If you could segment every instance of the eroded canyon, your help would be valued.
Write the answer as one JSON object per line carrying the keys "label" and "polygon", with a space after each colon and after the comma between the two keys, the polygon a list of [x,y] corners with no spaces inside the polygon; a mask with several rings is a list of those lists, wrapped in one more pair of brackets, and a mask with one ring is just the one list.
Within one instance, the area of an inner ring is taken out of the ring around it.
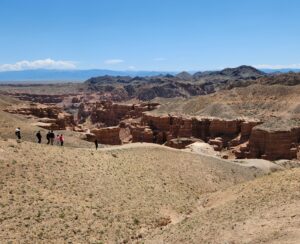
{"label": "eroded canyon", "polygon": [[[213,90],[202,89],[202,93],[196,93],[191,96],[186,96],[175,94],[171,99],[168,92],[165,97],[156,95],[154,99],[143,101],[138,99],[140,93],[135,94],[137,86],[144,90],[151,85],[154,90],[160,89],[152,86],[158,82],[160,86],[166,83],[174,85],[173,91],[179,79],[187,78],[181,74],[172,80],[169,76],[153,81],[154,77],[142,81],[143,85],[135,83],[138,78],[97,78],[87,81],[87,88],[82,86],[67,93],[47,94],[48,86],[17,87],[8,86],[4,89],[6,95],[12,96],[27,102],[17,105],[8,106],[5,110],[6,112],[36,117],[36,125],[49,130],[69,130],[82,133],[85,140],[94,141],[96,137],[100,144],[115,145],[138,142],[154,143],[182,149],[195,142],[202,142],[207,143],[225,159],[259,158],[268,160],[289,159],[299,159],[300,125],[299,76],[293,74],[261,78],[259,72],[255,78],[251,77],[249,82],[249,76],[244,75],[244,67],[234,71],[238,72],[239,79],[248,77],[244,83],[229,81],[225,87],[223,82],[215,82]],[[208,86],[207,82],[201,81],[193,85],[199,85],[203,88]],[[212,73],[214,80],[221,75]],[[127,90],[126,95],[123,91],[124,86]],[[110,88],[106,84],[111,81]],[[127,84],[120,88],[121,83]],[[231,84],[238,84],[233,88]],[[149,84],[143,84],[150,80]],[[128,90],[128,86],[133,88]]]}

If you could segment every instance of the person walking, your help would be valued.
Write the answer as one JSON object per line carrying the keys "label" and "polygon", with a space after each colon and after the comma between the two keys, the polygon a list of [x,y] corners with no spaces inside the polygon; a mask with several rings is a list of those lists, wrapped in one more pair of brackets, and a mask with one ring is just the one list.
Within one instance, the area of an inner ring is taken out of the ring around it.
{"label": "person walking", "polygon": [[58,133],[55,139],[56,143],[56,145],[60,145],[60,135]]}
{"label": "person walking", "polygon": [[98,140],[96,138],[95,141],[94,140],[96,151],[98,148]]}
{"label": "person walking", "polygon": [[42,136],[40,131],[39,130],[36,134],[37,140],[38,138],[38,143],[41,144]]}
{"label": "person walking", "polygon": [[21,131],[19,126],[17,129],[16,127],[15,134],[18,140],[21,140]]}
{"label": "person walking", "polygon": [[49,136],[50,136],[50,144],[53,145],[55,137],[55,135],[52,129]]}
{"label": "person walking", "polygon": [[64,144],[64,138],[62,133],[60,136],[60,138],[59,136],[61,146],[65,145]]}
{"label": "person walking", "polygon": [[46,135],[47,143],[49,146],[50,142],[50,131],[49,130],[47,134]]}

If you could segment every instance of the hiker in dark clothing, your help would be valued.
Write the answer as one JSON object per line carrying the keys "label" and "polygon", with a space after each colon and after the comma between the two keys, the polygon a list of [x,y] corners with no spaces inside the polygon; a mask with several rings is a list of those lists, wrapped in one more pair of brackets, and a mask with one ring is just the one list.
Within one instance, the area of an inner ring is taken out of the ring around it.
{"label": "hiker in dark clothing", "polygon": [[40,145],[42,138],[42,136],[40,131],[39,130],[36,134],[37,140],[38,138],[38,142]]}
{"label": "hiker in dark clothing", "polygon": [[50,144],[50,132],[49,130],[46,136],[47,142],[47,144]]}
{"label": "hiker in dark clothing", "polygon": [[173,125],[173,120],[175,119],[171,116],[173,115],[168,114],[169,118],[169,124],[172,125]]}
{"label": "hiker in dark clothing", "polygon": [[15,131],[15,134],[18,140],[22,139],[21,138],[21,131],[19,126]]}
{"label": "hiker in dark clothing", "polygon": [[95,142],[96,151],[98,148],[98,140],[96,138],[94,144]]}
{"label": "hiker in dark clothing", "polygon": [[51,130],[50,134],[49,135],[50,140],[50,144],[53,145],[55,137],[55,135],[53,131]]}

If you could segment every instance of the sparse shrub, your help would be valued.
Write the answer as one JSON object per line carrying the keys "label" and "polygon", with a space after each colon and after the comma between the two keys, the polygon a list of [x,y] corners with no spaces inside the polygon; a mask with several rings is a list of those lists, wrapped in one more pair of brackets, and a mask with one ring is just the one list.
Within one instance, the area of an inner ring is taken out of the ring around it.
{"label": "sparse shrub", "polygon": [[65,217],[65,213],[63,211],[61,214],[60,212],[59,218],[64,219]]}
{"label": "sparse shrub", "polygon": [[140,223],[140,221],[136,218],[134,218],[133,222],[135,225],[139,225]]}

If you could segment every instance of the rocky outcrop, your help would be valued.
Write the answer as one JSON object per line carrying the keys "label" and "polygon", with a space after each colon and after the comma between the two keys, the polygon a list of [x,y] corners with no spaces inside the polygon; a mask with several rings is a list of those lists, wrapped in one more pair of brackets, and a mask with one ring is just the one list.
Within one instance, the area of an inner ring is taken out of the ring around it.
{"label": "rocky outcrop", "polygon": [[89,137],[90,140],[94,140],[95,138],[97,139],[99,143],[104,144],[114,145],[118,145],[122,144],[120,137],[120,127],[105,127],[107,128],[96,129],[92,129],[91,132],[94,136],[95,137]]}
{"label": "rocky outcrop", "polygon": [[[258,125],[263,123],[259,121],[228,120],[201,118],[185,118],[168,115],[157,116],[152,114],[144,113],[142,119],[143,126],[149,126],[153,132],[154,138],[153,142],[160,143],[168,142],[165,144],[174,146],[175,139],[182,138],[198,138],[209,143],[217,151],[234,148],[233,152],[237,158],[261,158],[269,160],[286,159],[292,159],[297,158],[297,154],[299,150],[300,136],[300,127],[296,127],[286,130],[273,130],[261,129]],[[162,140],[158,141],[155,135],[164,135]]]}
{"label": "rocky outcrop", "polygon": [[152,130],[147,126],[129,126],[132,137],[132,142],[144,142],[153,143],[154,141],[154,135]]}
{"label": "rocky outcrop", "polygon": [[64,98],[70,95],[54,95],[36,94],[22,93],[18,93],[16,94],[10,94],[21,100],[44,104],[55,104],[63,102]]}
{"label": "rocky outcrop", "polygon": [[261,158],[269,160],[286,159],[290,159],[297,158],[298,146],[300,139],[300,127],[284,131],[270,131],[258,128],[254,128],[251,134],[248,147],[245,151],[245,157],[254,158]]}
{"label": "rocky outcrop", "polygon": [[241,125],[242,121],[240,120],[227,120],[213,119],[210,123],[209,129],[209,133],[211,137],[216,137],[226,135],[237,135],[241,130]]}
{"label": "rocky outcrop", "polygon": [[189,145],[196,142],[201,142],[201,140],[194,138],[174,138],[176,139],[172,139],[167,142],[166,145],[173,148],[180,149],[184,149]]}
{"label": "rocky outcrop", "polygon": [[30,106],[13,108],[7,109],[4,111],[11,113],[32,116],[39,118],[39,126],[47,129],[58,130],[64,130],[68,128],[71,129],[75,126],[74,118],[72,114],[71,114],[64,112],[62,108],[55,106],[51,106],[31,104]]}
{"label": "rocky outcrop", "polygon": [[80,104],[78,110],[78,114],[77,118],[80,123],[84,123],[88,117],[93,124],[100,124],[103,126],[116,126],[123,120],[130,118],[136,118],[141,117],[143,112],[148,111],[155,109],[159,105],[156,103],[152,103],[130,104],[122,104],[114,103],[107,101],[103,101],[95,104]]}

